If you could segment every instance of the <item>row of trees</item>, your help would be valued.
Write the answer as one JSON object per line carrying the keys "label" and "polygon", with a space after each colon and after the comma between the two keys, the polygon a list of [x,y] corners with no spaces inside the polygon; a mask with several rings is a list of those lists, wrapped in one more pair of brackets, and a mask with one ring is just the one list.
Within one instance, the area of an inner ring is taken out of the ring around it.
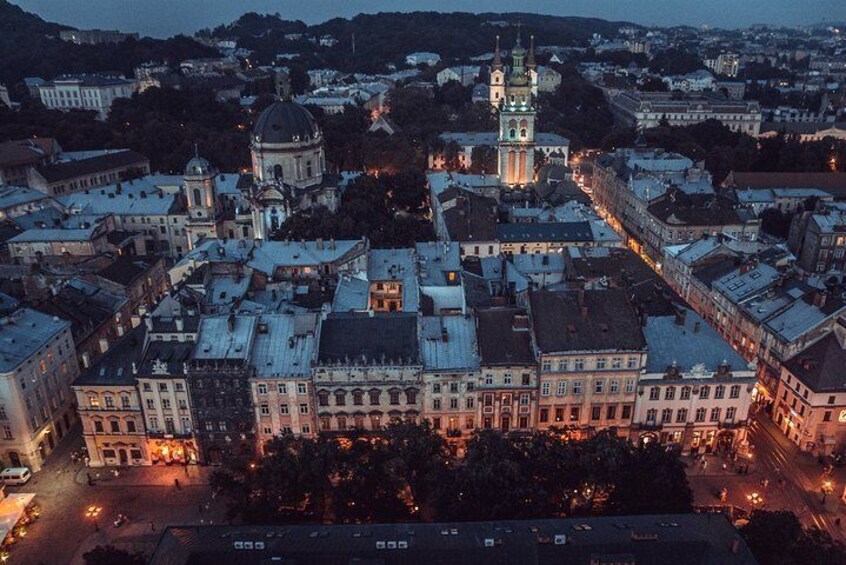
{"label": "row of trees", "polygon": [[816,528],[804,528],[796,515],[788,511],[771,511],[757,510],[752,513],[747,524],[740,528],[740,532],[758,562],[762,565],[821,565],[846,563],[846,548],[841,542],[834,540],[827,531]]}
{"label": "row of trees", "polygon": [[468,442],[464,459],[452,458],[444,439],[425,422],[420,425],[405,423],[392,424],[379,436],[362,435],[343,438],[300,439],[287,434],[267,444],[265,457],[258,462],[229,468],[213,475],[212,483],[227,499],[229,516],[248,523],[325,522],[393,522],[410,520],[455,521],[540,518],[592,514],[678,513],[691,511],[692,495],[679,457],[657,446],[636,446],[605,432],[585,441],[569,442],[553,431],[522,438],[507,437],[495,431],[480,431]]}
{"label": "row of trees", "polygon": [[[747,135],[734,132],[716,120],[710,120],[683,128],[664,125],[645,131],[644,135],[649,144],[678,152],[696,161],[704,161],[706,168],[713,174],[715,184],[722,182],[730,171],[762,171],[809,172],[846,171],[846,141],[830,139],[811,142],[802,142],[795,136],[777,135],[769,138],[757,139]],[[623,133],[615,142],[631,142],[636,134],[630,130]]]}

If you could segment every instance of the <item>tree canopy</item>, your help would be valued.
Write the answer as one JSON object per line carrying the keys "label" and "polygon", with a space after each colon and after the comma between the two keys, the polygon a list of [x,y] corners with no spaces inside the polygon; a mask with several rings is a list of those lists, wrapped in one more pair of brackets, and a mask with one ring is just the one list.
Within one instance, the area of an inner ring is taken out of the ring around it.
{"label": "tree canopy", "polygon": [[458,521],[561,517],[571,515],[603,515],[690,512],[693,498],[679,456],[656,445],[640,447],[604,431],[588,441],[569,441],[555,430],[521,438],[506,436],[494,430],[479,430],[468,443],[462,460],[451,456],[444,439],[425,422],[420,425],[405,423],[390,424],[385,430],[371,435],[362,431],[350,431],[345,437],[306,439],[285,435],[268,443],[264,459],[244,468],[229,467],[213,475],[213,483],[227,498],[230,517],[243,519],[246,523],[276,523],[297,521],[336,522],[393,522],[411,520]]}

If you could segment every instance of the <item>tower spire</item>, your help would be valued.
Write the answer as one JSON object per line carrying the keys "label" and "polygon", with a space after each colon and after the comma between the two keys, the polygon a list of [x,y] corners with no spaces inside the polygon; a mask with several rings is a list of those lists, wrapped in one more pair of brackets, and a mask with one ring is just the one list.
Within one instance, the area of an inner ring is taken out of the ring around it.
{"label": "tower spire", "polygon": [[496,42],[494,56],[492,64],[492,68],[498,70],[503,68],[503,63],[501,58],[500,47],[499,40],[500,42],[500,36],[496,34]]}
{"label": "tower spire", "polygon": [[526,66],[530,69],[535,69],[536,67],[535,56],[534,35],[530,35],[530,45],[527,56],[527,61]]}

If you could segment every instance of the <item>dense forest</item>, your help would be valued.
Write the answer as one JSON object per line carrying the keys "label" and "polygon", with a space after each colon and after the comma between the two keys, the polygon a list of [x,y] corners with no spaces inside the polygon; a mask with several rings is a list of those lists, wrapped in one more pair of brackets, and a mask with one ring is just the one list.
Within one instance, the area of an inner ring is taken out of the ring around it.
{"label": "dense forest", "polygon": [[214,56],[218,52],[182,35],[165,40],[145,38],[138,40],[131,39],[115,44],[91,45],[78,45],[58,39],[59,32],[70,27],[47,22],[37,16],[26,12],[5,0],[0,0],[0,84],[5,84],[13,89],[13,95],[20,92],[20,83],[26,77],[38,77],[49,79],[64,73],[71,73],[117,71],[131,77],[135,67],[147,61],[158,60],[176,63],[187,58]]}

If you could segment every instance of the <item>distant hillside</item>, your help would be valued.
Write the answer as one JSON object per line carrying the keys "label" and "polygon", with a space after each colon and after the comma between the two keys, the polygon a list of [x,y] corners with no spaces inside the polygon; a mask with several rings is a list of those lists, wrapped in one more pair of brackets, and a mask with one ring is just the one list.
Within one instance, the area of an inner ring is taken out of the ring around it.
{"label": "distant hillside", "polygon": [[119,71],[131,76],[133,68],[140,63],[153,59],[165,59],[177,61],[187,58],[215,55],[216,51],[200,44],[188,37],[180,36],[167,40],[143,39],[139,41],[129,40],[117,44],[88,46],[82,46],[58,40],[58,32],[72,27],[47,22],[4,0],[0,0],[0,83],[11,86],[21,81],[24,77],[37,76],[48,79],[62,73],[73,72]]}
{"label": "distant hillside", "polygon": [[[306,58],[311,66],[323,65],[342,70],[380,70],[388,63],[403,63],[406,54],[416,51],[433,51],[445,58],[465,58],[493,51],[495,35],[501,35],[503,49],[513,44],[517,29],[515,25],[500,27],[499,22],[514,24],[522,22],[523,38],[527,45],[531,33],[535,35],[539,45],[583,45],[595,32],[609,38],[615,36],[620,27],[631,24],[591,18],[564,17],[514,13],[496,14],[414,12],[400,13],[361,14],[351,19],[337,18],[310,27],[300,22],[285,21],[276,16],[249,13],[227,26],[221,26],[207,33],[219,38],[236,38],[240,46],[253,50],[257,61],[263,64],[270,62],[277,53],[305,50],[310,54]],[[317,46],[304,40],[285,39],[285,34],[305,33],[311,36],[331,35],[339,42],[330,48]],[[351,51],[355,36],[355,54]]]}

